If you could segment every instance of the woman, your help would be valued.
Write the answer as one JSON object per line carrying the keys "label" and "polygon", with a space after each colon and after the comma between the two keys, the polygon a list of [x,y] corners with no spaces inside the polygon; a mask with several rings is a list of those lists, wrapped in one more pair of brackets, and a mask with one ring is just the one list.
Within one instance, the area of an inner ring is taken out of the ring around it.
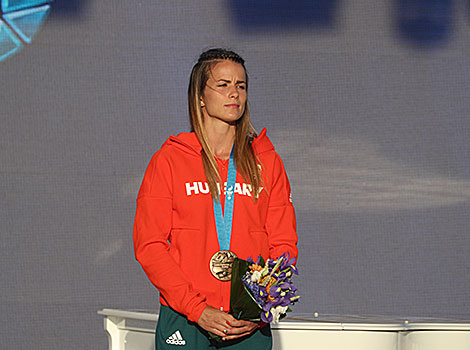
{"label": "woman", "polygon": [[147,169],[138,195],[134,234],[135,254],[150,280],[160,292],[161,309],[156,334],[156,349],[162,349],[184,344],[189,349],[211,349],[207,331],[223,337],[222,347],[233,348],[271,349],[272,341],[269,326],[262,327],[256,323],[237,320],[228,313],[230,305],[230,260],[236,256],[242,259],[253,257],[275,258],[286,252],[297,257],[297,239],[294,209],[291,202],[290,187],[282,162],[268,138],[264,129],[258,136],[250,122],[247,100],[248,79],[243,59],[234,52],[221,49],[212,49],[202,53],[191,74],[188,92],[189,110],[192,132],[170,137],[153,157]]}

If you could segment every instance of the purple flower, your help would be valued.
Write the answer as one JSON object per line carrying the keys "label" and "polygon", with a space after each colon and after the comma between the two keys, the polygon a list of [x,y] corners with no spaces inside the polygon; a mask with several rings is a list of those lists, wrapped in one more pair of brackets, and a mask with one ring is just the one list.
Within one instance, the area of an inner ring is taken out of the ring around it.
{"label": "purple flower", "polygon": [[282,290],[279,286],[272,286],[269,291],[269,294],[272,296],[270,297],[276,298],[281,294]]}
{"label": "purple flower", "polygon": [[[297,289],[291,281],[292,275],[298,273],[297,269],[294,264],[296,260],[295,258],[289,258],[289,253],[285,253],[277,259],[268,259],[265,263],[259,255],[256,262],[250,257],[246,260],[250,264],[256,264],[261,267],[261,271],[248,270],[241,278],[242,282],[253,298],[262,310],[261,315],[262,322],[277,322],[288,310],[288,306],[298,301],[299,297],[295,295]],[[260,265],[261,260],[264,266]]]}
{"label": "purple flower", "polygon": [[261,320],[266,323],[270,323],[273,319],[273,316],[270,311],[266,311],[268,312],[263,312],[261,315]]}
{"label": "purple flower", "polygon": [[268,302],[264,304],[262,308],[265,312],[270,310],[274,305],[275,304],[271,301],[268,301]]}
{"label": "purple flower", "polygon": [[284,307],[284,306],[288,306],[291,302],[290,298],[286,297],[283,297],[281,301],[280,305]]}

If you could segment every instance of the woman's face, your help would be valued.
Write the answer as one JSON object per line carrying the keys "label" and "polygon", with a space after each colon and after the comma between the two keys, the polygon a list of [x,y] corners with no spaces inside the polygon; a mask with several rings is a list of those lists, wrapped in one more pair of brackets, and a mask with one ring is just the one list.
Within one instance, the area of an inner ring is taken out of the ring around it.
{"label": "woman's face", "polygon": [[244,114],[247,97],[247,88],[245,71],[242,65],[229,60],[223,60],[215,65],[209,72],[209,78],[207,82],[201,98],[201,104],[205,122],[220,122],[229,124],[233,124]]}

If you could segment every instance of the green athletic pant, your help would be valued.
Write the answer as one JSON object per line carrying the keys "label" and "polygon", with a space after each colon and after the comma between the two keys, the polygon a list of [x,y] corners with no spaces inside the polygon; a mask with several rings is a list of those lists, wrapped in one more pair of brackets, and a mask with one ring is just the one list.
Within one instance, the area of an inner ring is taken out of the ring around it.
{"label": "green athletic pant", "polygon": [[261,350],[272,350],[272,338],[270,326],[267,325],[254,331],[252,334],[242,338],[229,341],[224,341],[219,344],[212,344],[206,335],[204,330],[200,328],[197,324],[188,320],[184,315],[180,314],[168,307],[161,305],[158,322],[156,330],[156,350],[173,349],[190,350],[227,349],[233,349],[248,350],[252,349]]}

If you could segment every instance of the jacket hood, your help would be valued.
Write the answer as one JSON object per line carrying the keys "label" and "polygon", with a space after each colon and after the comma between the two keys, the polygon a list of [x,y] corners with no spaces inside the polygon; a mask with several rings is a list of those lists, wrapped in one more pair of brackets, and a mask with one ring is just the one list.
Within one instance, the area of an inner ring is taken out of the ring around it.
{"label": "jacket hood", "polygon": [[202,147],[195,133],[193,132],[184,132],[186,133],[181,133],[176,136],[171,135],[164,144],[164,146],[169,146],[176,147],[181,150],[194,155],[200,155]]}
{"label": "jacket hood", "polygon": [[[202,147],[195,133],[193,131],[188,133],[181,133],[176,136],[172,135],[168,138],[164,144],[164,146],[171,146],[176,147],[188,153],[196,155],[200,155]],[[267,136],[267,131],[265,127],[253,141],[252,144],[254,150],[256,154],[260,154],[268,151],[275,150],[273,145]]]}
{"label": "jacket hood", "polygon": [[253,140],[252,145],[254,150],[256,154],[259,154],[270,151],[274,151],[275,148],[269,139],[267,135],[267,129],[265,128],[264,127],[257,137]]}

